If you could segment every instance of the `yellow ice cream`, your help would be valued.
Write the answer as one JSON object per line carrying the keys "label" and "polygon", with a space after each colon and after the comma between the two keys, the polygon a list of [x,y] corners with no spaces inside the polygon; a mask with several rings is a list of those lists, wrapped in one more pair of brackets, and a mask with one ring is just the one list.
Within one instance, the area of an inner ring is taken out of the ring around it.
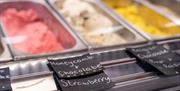
{"label": "yellow ice cream", "polygon": [[162,16],[156,12],[141,4],[139,4],[131,0],[104,0],[105,3],[109,6],[115,10],[115,12],[116,12],[127,20],[136,27],[151,35],[152,36],[156,36],[163,37],[172,36],[180,34],[180,26],[177,26],[172,22],[168,19]]}

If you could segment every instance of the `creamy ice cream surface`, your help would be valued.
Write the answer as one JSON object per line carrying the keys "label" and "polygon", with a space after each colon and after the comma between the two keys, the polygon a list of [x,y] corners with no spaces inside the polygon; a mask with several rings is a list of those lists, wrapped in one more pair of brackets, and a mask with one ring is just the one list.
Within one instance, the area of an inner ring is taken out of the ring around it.
{"label": "creamy ice cream surface", "polygon": [[[98,30],[102,28],[106,31],[106,28],[113,27],[115,26],[115,24],[113,20],[97,9],[97,6],[93,5],[92,2],[90,2],[86,0],[57,0],[55,3],[55,5],[58,9],[59,12],[63,14],[63,15],[66,19],[70,25],[72,25],[76,31],[80,33],[85,39],[87,41],[91,44],[99,46],[102,46],[111,45],[124,43],[125,39],[124,39],[119,35],[114,32],[113,32],[106,34],[103,33],[98,35],[90,35],[88,34],[94,31]],[[113,40],[118,40],[116,41]],[[121,41],[122,40],[124,41]]]}

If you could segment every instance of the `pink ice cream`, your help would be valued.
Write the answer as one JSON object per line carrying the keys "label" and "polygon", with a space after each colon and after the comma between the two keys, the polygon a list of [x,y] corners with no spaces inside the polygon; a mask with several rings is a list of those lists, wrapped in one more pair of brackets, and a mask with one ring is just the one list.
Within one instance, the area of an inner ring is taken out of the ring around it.
{"label": "pink ice cream", "polygon": [[6,11],[2,13],[1,18],[5,30],[10,38],[11,38],[13,45],[14,48],[21,52],[35,54],[45,53],[61,51],[65,49],[63,47],[62,45],[55,36],[52,31],[46,23],[39,17],[35,11],[31,9],[27,10],[21,10],[19,11],[15,9],[11,8],[12,9],[7,9]]}

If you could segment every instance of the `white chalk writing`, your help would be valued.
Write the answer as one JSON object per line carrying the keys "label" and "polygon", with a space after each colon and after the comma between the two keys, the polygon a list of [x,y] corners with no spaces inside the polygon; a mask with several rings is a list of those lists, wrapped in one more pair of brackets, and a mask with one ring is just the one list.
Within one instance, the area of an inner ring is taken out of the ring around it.
{"label": "white chalk writing", "polygon": [[77,81],[63,80],[64,79],[60,80],[62,84],[63,87],[68,87],[81,86],[94,85],[96,85],[103,82],[107,83],[107,84],[111,82],[110,78],[108,77],[100,77],[102,78],[97,78],[90,80],[81,81]]}
{"label": "white chalk writing", "polygon": [[156,46],[150,46],[152,47],[144,48],[132,49],[134,52],[145,52],[156,49]]}
{"label": "white chalk writing", "polygon": [[79,66],[75,64],[77,64],[83,62],[87,60],[89,60],[93,58],[92,56],[88,56],[84,58],[71,61],[68,61],[68,60],[64,62],[58,62],[60,61],[56,62],[54,62],[54,61],[49,63],[52,65],[59,65],[57,66],[64,65],[68,65],[68,66],[77,68]]}
{"label": "white chalk writing", "polygon": [[137,56],[144,59],[149,58],[150,58],[162,55],[168,53],[168,51],[166,50],[159,50],[161,51],[157,51],[153,53],[142,55],[144,54],[138,54]]}
{"label": "white chalk writing", "polygon": [[84,72],[88,72],[92,71],[96,70],[95,71],[99,68],[101,68],[101,65],[99,64],[95,66],[92,66],[84,68],[79,69],[72,71],[67,71],[69,72],[63,71],[59,71],[58,74],[62,76],[67,75],[74,75],[80,73],[80,74]]}

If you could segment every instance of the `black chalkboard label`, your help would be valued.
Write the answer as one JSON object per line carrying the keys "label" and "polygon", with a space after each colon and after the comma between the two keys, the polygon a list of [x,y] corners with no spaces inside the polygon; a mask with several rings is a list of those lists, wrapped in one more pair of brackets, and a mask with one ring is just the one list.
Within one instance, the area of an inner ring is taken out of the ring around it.
{"label": "black chalkboard label", "polygon": [[12,89],[11,88],[10,75],[9,68],[1,68],[0,71],[0,91],[11,91]]}
{"label": "black chalkboard label", "polygon": [[94,56],[92,56],[88,54],[89,55],[85,55],[77,57],[70,58],[57,60],[49,60],[49,64],[51,67],[54,72],[55,70],[55,72],[58,76],[60,78],[69,78],[83,76],[96,73],[101,71],[103,70],[102,67],[99,62],[94,60]]}
{"label": "black chalkboard label", "polygon": [[175,41],[177,42],[173,42],[164,44],[162,45],[164,46],[168,49],[173,50],[173,51],[180,50],[180,41]]}
{"label": "black chalkboard label", "polygon": [[156,71],[161,73],[165,75],[175,75],[180,74],[180,56],[177,54],[165,48],[161,45],[153,44],[148,45],[134,48],[128,48],[127,50],[132,56],[136,57],[139,61],[138,63],[144,68],[149,71]]}
{"label": "black chalkboard label", "polygon": [[125,50],[114,50],[116,51],[111,51],[99,53],[91,54],[92,55],[96,57],[96,60],[103,62],[104,61],[114,60],[119,59],[130,58],[128,54],[127,54]]}
{"label": "black chalkboard label", "polygon": [[72,79],[61,79],[58,81],[60,86],[63,91],[97,91],[101,90],[104,91],[106,89],[110,88],[114,86],[114,84],[111,80],[106,74],[102,72],[103,73],[100,73],[96,75],[92,75],[87,77]]}

